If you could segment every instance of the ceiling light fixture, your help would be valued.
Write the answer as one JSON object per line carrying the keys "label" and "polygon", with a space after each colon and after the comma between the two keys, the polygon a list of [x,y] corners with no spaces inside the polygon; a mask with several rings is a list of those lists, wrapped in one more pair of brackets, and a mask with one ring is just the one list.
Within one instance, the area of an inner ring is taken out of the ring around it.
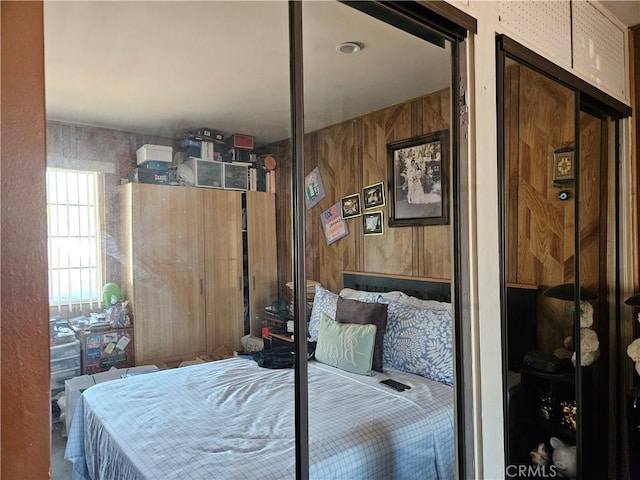
{"label": "ceiling light fixture", "polygon": [[363,44],[356,42],[343,42],[338,44],[336,48],[337,51],[344,54],[352,54],[358,52],[364,48]]}

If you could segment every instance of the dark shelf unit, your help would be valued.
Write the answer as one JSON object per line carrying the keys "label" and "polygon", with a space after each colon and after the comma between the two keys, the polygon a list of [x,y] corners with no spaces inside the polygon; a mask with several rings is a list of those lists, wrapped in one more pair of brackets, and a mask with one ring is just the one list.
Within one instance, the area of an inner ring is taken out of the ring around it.
{"label": "dark shelf unit", "polygon": [[[572,445],[576,445],[576,431],[563,421],[564,416],[562,411],[561,402],[573,402],[576,398],[576,372],[573,368],[554,373],[538,370],[528,367],[523,367],[521,371],[521,427],[523,433],[517,446],[516,459],[523,463],[530,463],[529,452],[535,449],[539,443],[544,442],[548,451],[552,452],[550,437],[558,437],[564,442]],[[591,377],[589,369],[583,367],[581,370],[583,377],[582,383],[583,391],[588,391]],[[583,395],[582,404],[579,408],[586,408],[585,401],[587,396]]]}

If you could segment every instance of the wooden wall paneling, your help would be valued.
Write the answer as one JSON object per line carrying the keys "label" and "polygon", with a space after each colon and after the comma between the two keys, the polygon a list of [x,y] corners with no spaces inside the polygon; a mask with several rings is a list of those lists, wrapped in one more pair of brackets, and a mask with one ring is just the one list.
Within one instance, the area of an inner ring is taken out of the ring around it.
{"label": "wooden wall paneling", "polygon": [[450,279],[452,270],[451,233],[451,225],[436,225],[422,227],[424,245],[421,250],[421,254],[423,258],[424,268],[420,275],[427,278]]}
{"label": "wooden wall paneling", "polygon": [[320,213],[345,196],[361,192],[361,182],[360,169],[357,165],[354,156],[355,142],[353,122],[349,121],[320,130],[314,135],[317,140],[316,147],[317,159],[325,191],[326,197],[312,209],[314,213],[312,219],[318,231],[319,274],[317,279],[327,288],[333,291],[339,291],[342,286],[341,271],[356,269],[356,243],[359,239],[361,217],[354,217],[346,220],[350,234],[328,246],[326,242],[319,217]]}
{"label": "wooden wall paneling", "polygon": [[[451,279],[452,260],[451,240],[451,225],[453,202],[449,202],[449,215],[450,221],[448,225],[439,225],[415,227],[419,234],[418,260],[419,269],[418,276],[433,278]],[[438,131],[450,129],[451,105],[450,89],[445,89],[421,98],[416,102],[415,107],[422,112],[420,116],[422,123],[415,135],[432,133]],[[451,168],[448,182],[451,184]]]}
{"label": "wooden wall paneling", "polygon": [[[305,222],[307,277],[319,281],[328,288],[341,289],[342,269],[352,269],[375,272],[450,279],[451,262],[450,241],[450,226],[406,227],[388,228],[389,201],[388,194],[388,173],[387,143],[449,128],[450,107],[450,92],[446,89],[441,91],[306,134],[304,142],[305,169],[307,173],[318,165],[323,181],[326,197],[311,209],[306,211]],[[320,213],[345,196],[354,193],[362,193],[362,188],[381,181],[387,183],[387,204],[383,208],[385,219],[385,235],[364,237],[362,233],[362,217],[347,219],[350,235],[328,246],[326,242],[320,220]],[[277,194],[278,265],[281,296],[289,295],[283,285],[292,279],[291,248],[291,176],[290,147],[287,140],[267,147],[277,156]]]}
{"label": "wooden wall paneling", "polygon": [[607,212],[607,199],[606,190],[601,193],[601,170],[602,166],[601,155],[601,120],[585,113],[580,113],[580,157],[579,161],[580,173],[580,275],[581,285],[596,292],[600,290],[599,286],[601,265],[606,269],[606,250],[604,256],[601,256],[601,234],[600,229],[602,212]]}
{"label": "wooden wall paneling", "polygon": [[[389,194],[390,179],[388,175],[387,137],[384,125],[384,113],[380,112],[360,118],[360,123],[362,131],[362,169],[363,187],[383,181],[385,190],[385,205],[382,209],[384,218],[384,234],[380,236],[362,236],[360,242],[362,246],[361,251],[361,271],[374,272],[393,273],[393,269],[390,263],[397,263],[404,254],[389,246],[389,240],[394,234],[396,229],[390,228],[388,224],[390,199]],[[403,251],[410,252],[410,260],[414,254],[413,239],[409,244],[404,244]]]}
{"label": "wooden wall paneling", "polygon": [[[416,246],[414,239],[414,227],[399,227],[389,228],[388,223],[388,217],[390,197],[387,188],[387,205],[385,209],[385,229],[382,241],[374,241],[365,243],[364,258],[364,270],[370,272],[385,273],[415,276],[419,274],[415,260]],[[375,164],[379,166],[386,165],[388,170],[387,143],[410,138],[414,135],[411,128],[412,122],[411,102],[383,109],[363,117],[363,131],[368,143],[364,148],[370,152],[370,158],[375,154],[376,159]],[[389,171],[385,178],[390,181]]]}
{"label": "wooden wall paneling", "polygon": [[[517,255],[517,282],[538,285],[542,287],[573,281],[574,199],[562,202],[556,196],[560,190],[552,185],[553,161],[553,150],[573,144],[573,93],[567,89],[525,67],[519,67],[518,98],[518,161],[517,212],[517,250],[510,255]],[[571,331],[571,316],[567,314],[565,302],[539,297],[538,340],[541,350],[550,351],[561,346],[564,339]],[[573,188],[566,188],[573,193]]]}
{"label": "wooden wall paneling", "polygon": [[[365,158],[365,152],[364,131],[362,117],[352,120],[354,143],[354,158],[357,165],[358,172],[358,176],[361,180],[360,192],[362,214],[365,214],[364,205],[363,188],[369,185],[382,182],[386,185],[386,169],[377,162],[369,165],[367,161],[370,157]],[[366,239],[372,236],[365,237],[363,234],[363,220],[361,216],[358,221],[359,225],[358,239],[355,244],[356,249],[355,254],[355,268],[359,271],[363,271],[365,245]],[[370,212],[380,210],[379,206],[378,208],[367,210]],[[383,219],[387,218],[383,212]]]}
{"label": "wooden wall paneling", "polygon": [[[560,187],[553,185],[553,151],[559,148],[574,145],[573,92],[525,67],[517,66],[507,70],[506,83],[509,91],[506,97],[506,170],[508,281],[538,285],[542,288],[574,281],[574,256],[575,190],[573,184]],[[603,243],[601,227],[602,217],[601,130],[600,122],[592,117],[582,115],[581,134],[581,158],[575,160],[580,169],[581,191],[581,285],[597,290],[602,275],[601,264]],[[565,337],[572,333],[572,316],[567,311],[567,303],[539,296],[538,341],[540,349],[550,352],[561,346]],[[556,197],[561,189],[569,190],[571,200],[562,202]]]}
{"label": "wooden wall paneling", "polygon": [[[336,200],[326,197],[312,208],[306,210],[305,217],[305,258],[307,270],[307,278],[321,282],[320,278],[320,242],[326,241],[324,235],[319,218],[321,212],[323,211]],[[310,173],[315,167],[319,167],[318,152],[317,153],[318,135],[317,131],[304,136],[304,145],[305,175]],[[325,174],[320,167],[320,174],[324,185]],[[325,196],[327,194],[325,184]]]}
{"label": "wooden wall paneling", "polygon": [[421,98],[418,107],[423,111],[422,118],[423,119],[422,130],[424,134],[450,129],[451,105],[450,89],[445,89]]}
{"label": "wooden wall paneling", "polygon": [[518,283],[518,233],[519,229],[518,218],[519,166],[520,162],[518,158],[519,152],[518,146],[519,126],[519,80],[520,66],[511,66],[505,70],[505,83],[506,87],[504,112],[505,146],[505,197],[506,203],[505,208],[506,250],[507,262],[506,260],[507,282]]}

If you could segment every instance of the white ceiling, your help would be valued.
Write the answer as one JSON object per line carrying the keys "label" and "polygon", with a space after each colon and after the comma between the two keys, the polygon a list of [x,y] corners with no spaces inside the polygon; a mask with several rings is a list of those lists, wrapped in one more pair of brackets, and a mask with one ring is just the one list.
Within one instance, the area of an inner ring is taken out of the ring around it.
{"label": "white ceiling", "polygon": [[[118,2],[67,2],[47,1],[45,5],[45,66],[47,119],[172,137],[192,128],[208,127],[230,132],[253,134],[258,144],[290,138],[288,25],[287,3],[282,1]],[[310,131],[447,87],[450,82],[449,49],[442,49],[336,2],[304,2],[303,13],[305,127]],[[337,44],[346,41],[360,41],[365,46],[359,54],[345,55],[336,51]]]}
{"label": "white ceiling", "polygon": [[[247,133],[255,136],[258,145],[290,137],[289,88],[289,65],[287,3],[283,1],[49,1],[45,2],[45,66],[47,119],[173,137],[193,128],[208,127],[231,133]],[[305,94],[305,128],[310,131],[447,87],[450,82],[449,48],[442,49],[334,1],[308,1],[303,3],[304,82]],[[640,1],[605,1],[604,5],[626,25],[640,24]],[[356,55],[338,54],[335,46],[344,41],[361,41],[365,48]]]}
{"label": "white ceiling", "polygon": [[640,0],[627,0],[621,1],[605,0],[601,0],[602,5],[606,8],[625,25],[628,27],[640,25]]}

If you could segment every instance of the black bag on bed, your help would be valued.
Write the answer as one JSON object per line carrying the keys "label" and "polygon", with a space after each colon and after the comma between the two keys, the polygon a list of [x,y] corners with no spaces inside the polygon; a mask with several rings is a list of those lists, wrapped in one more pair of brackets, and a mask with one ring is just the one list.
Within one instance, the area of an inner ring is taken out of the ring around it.
{"label": "black bag on bed", "polygon": [[294,364],[294,353],[291,346],[281,346],[255,352],[254,353],[254,359],[260,367],[275,369],[292,368]]}
{"label": "black bag on bed", "polygon": [[[293,368],[295,356],[291,346],[280,346],[269,349],[253,352],[252,353],[253,358],[261,367],[274,369]],[[314,358],[316,342],[308,342],[308,353],[307,357],[309,361]]]}

